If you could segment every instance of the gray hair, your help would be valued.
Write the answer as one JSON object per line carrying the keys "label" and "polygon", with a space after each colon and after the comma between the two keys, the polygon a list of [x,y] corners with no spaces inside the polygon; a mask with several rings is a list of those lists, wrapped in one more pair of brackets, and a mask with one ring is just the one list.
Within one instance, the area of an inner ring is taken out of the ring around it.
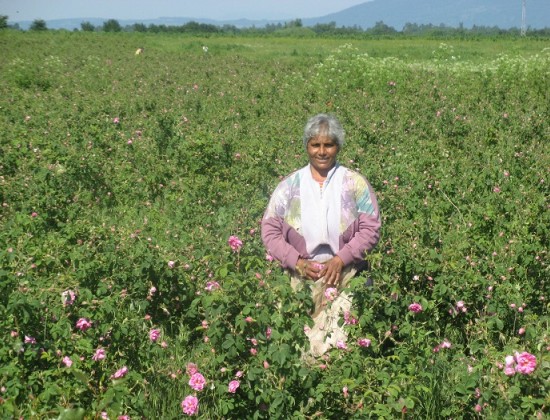
{"label": "gray hair", "polygon": [[308,141],[314,138],[323,135],[328,137],[338,144],[339,150],[344,145],[345,133],[340,123],[337,118],[329,114],[320,113],[310,118],[305,125],[303,139],[304,148],[307,148]]}

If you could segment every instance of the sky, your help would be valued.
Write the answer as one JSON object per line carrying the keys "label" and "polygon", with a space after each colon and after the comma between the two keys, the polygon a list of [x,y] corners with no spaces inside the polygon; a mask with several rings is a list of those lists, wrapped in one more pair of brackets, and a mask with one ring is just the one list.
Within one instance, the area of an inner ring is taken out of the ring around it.
{"label": "sky", "polygon": [[230,20],[243,18],[254,19],[287,19],[318,17],[340,11],[369,0],[0,0],[0,15],[7,15],[10,22],[25,21],[39,19],[48,20],[70,18],[142,19],[153,19],[161,17],[174,17],[207,18],[217,20]]}

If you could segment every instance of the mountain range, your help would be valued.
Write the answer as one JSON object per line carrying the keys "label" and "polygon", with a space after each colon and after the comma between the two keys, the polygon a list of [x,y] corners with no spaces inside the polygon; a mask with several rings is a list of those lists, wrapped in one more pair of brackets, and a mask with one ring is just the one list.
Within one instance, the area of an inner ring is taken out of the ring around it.
{"label": "mountain range", "polygon": [[[334,13],[316,18],[300,18],[304,26],[333,23],[338,27],[359,27],[365,29],[374,27],[377,22],[382,22],[400,32],[407,23],[416,24],[430,24],[469,28],[476,26],[497,27],[503,29],[518,28],[522,26],[522,0],[372,0]],[[153,19],[132,20],[116,19],[122,27],[136,23],[172,26],[180,26],[192,21],[220,26],[233,25],[239,28],[254,27],[263,27],[268,24],[285,23],[280,20],[249,20],[245,19],[221,21],[188,17],[162,17]],[[550,28],[550,0],[526,0],[526,27],[533,29]],[[96,26],[100,26],[111,17],[104,18],[82,18],[46,20],[48,29],[80,29],[81,22],[89,22]],[[21,29],[29,29],[30,21],[10,22],[10,24],[17,23]]]}

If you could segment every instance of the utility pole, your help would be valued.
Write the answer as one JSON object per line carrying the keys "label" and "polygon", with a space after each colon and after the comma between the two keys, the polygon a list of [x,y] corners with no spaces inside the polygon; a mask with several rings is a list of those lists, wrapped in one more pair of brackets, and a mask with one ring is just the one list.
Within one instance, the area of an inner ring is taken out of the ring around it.
{"label": "utility pole", "polygon": [[526,0],[522,0],[522,16],[521,33],[520,31],[521,36],[525,36],[526,34]]}

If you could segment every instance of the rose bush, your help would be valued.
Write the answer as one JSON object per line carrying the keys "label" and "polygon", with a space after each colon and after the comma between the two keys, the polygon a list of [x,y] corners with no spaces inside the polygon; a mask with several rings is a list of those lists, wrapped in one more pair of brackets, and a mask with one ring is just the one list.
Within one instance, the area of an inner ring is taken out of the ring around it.
{"label": "rose bush", "polygon": [[[155,35],[46,32],[35,34],[8,31],[0,35],[7,46],[0,64],[2,101],[0,109],[0,315],[0,415],[4,418],[181,418],[268,418],[463,417],[518,418],[547,415],[549,374],[548,297],[548,117],[549,55],[536,41],[525,39],[473,43],[456,40],[457,61],[445,61],[450,42],[443,48],[429,40],[404,41],[413,56],[404,56],[391,40],[361,40],[335,48],[342,40],[291,40],[297,54],[288,55],[289,39],[187,38]],[[353,279],[349,289],[355,296],[353,310],[340,316],[349,337],[316,361],[304,357],[312,305],[307,290],[295,293],[277,263],[267,258],[259,236],[259,223],[271,191],[281,178],[305,163],[300,137],[305,116],[322,110],[337,113],[350,138],[340,156],[342,163],[367,175],[377,193],[384,220],[380,246],[368,258],[372,270]],[[133,56],[137,40],[150,56]],[[22,73],[36,76],[36,83],[20,83]],[[495,55],[495,44],[511,52],[509,56]]]}

